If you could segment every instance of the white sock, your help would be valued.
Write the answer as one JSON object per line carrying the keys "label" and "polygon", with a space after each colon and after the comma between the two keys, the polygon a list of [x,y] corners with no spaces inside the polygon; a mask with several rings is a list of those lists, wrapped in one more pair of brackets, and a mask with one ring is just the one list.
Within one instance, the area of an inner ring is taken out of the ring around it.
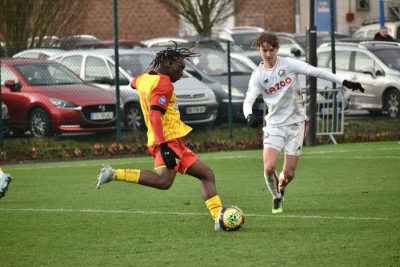
{"label": "white sock", "polygon": [[273,199],[280,198],[282,197],[279,190],[278,185],[278,179],[276,171],[271,177],[264,175],[265,181],[267,186],[273,197]]}
{"label": "white sock", "polygon": [[284,180],[285,180],[283,171],[281,172],[280,172],[278,180],[279,182],[279,190],[284,189],[285,189],[285,188],[287,185],[287,181],[285,181],[285,185],[283,187],[282,184]]}

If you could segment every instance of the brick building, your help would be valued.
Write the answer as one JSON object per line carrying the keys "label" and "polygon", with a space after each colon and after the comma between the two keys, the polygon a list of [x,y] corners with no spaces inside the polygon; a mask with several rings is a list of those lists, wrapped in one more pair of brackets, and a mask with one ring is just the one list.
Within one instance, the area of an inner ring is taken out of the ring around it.
{"label": "brick building", "polygon": [[[131,38],[146,39],[164,36],[179,36],[180,23],[179,18],[170,14],[159,0],[118,0],[119,38]],[[280,31],[293,32],[295,29],[295,0],[246,0],[237,13],[233,20],[235,26],[257,26],[274,31]],[[82,34],[89,34],[94,35],[101,39],[113,39],[113,2],[110,0],[87,0],[86,13],[83,23],[83,30]]]}

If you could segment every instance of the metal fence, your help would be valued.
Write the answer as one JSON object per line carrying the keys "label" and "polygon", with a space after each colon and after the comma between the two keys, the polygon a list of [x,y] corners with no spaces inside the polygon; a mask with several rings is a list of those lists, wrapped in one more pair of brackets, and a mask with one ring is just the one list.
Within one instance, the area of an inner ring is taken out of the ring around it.
{"label": "metal fence", "polygon": [[[114,49],[105,47],[113,45],[85,36],[93,41],[68,51],[57,48],[46,48],[30,49],[18,55],[21,59],[2,59],[1,76],[2,100],[7,106],[2,109],[3,116],[8,115],[4,120],[5,136],[12,138],[18,136],[44,137],[84,132],[96,133],[89,139],[108,137],[120,126],[123,136],[133,134],[145,136],[145,127],[139,104],[138,93],[129,86],[134,77],[146,71],[156,52],[164,48],[146,48],[131,44],[121,45],[119,52],[119,81],[115,80],[115,62]],[[241,109],[251,74],[256,65],[252,60],[258,52],[237,52],[234,43],[226,43],[220,47],[211,42],[213,49],[206,45],[199,47],[200,56],[187,61],[184,78],[174,84],[182,120],[196,129],[219,127],[235,127],[246,123]],[[400,89],[400,45],[396,43],[343,43],[337,42],[335,55],[337,74],[344,78],[361,82],[366,90],[365,94],[351,91],[347,101],[340,98],[342,90],[336,89],[319,89],[317,100],[317,134],[329,136],[335,142],[334,135],[344,134],[344,120],[346,109],[358,109],[374,112],[383,112],[392,117],[398,116]],[[332,55],[330,44],[325,44],[318,49],[318,66],[330,70],[332,66]],[[261,98],[258,98],[253,108],[253,113],[262,117],[266,112]],[[120,106],[116,107],[116,86],[119,82]],[[116,116],[117,110],[121,115],[121,123],[117,125]],[[82,134],[82,139],[90,137]],[[331,84],[322,88],[331,88]],[[25,59],[34,57],[42,59]],[[229,46],[230,58],[227,51]]]}

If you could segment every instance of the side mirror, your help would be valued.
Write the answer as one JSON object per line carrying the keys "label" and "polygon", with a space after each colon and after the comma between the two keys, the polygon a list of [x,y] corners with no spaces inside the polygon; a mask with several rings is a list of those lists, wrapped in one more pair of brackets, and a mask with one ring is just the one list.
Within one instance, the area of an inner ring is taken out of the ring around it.
{"label": "side mirror", "polygon": [[14,92],[21,88],[21,86],[17,81],[17,83],[13,80],[6,80],[4,84],[6,88],[8,88],[13,92]]}
{"label": "side mirror", "polygon": [[120,78],[119,83],[120,81],[120,85],[129,85],[130,83],[130,81],[128,79]]}

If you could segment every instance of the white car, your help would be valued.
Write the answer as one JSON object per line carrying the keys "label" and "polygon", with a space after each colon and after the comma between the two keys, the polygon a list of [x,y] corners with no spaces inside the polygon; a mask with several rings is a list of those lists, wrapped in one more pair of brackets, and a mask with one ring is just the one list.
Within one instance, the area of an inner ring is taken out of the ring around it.
{"label": "white car", "polygon": [[[70,51],[51,59],[63,64],[79,75],[84,80],[115,93],[115,62],[114,49],[94,49],[90,50],[74,50]],[[140,130],[145,129],[144,119],[141,110],[137,91],[131,88],[130,83],[134,77],[147,70],[154,57],[152,53],[136,50],[119,50],[120,78],[120,95],[124,111],[125,125],[129,130]],[[218,104],[212,90],[204,84],[186,72],[184,77],[174,84],[175,90],[178,100],[179,108],[181,112],[181,118],[185,123],[195,125],[199,124],[206,125],[212,125],[217,116]]]}
{"label": "white car", "polygon": [[[392,42],[382,42],[371,41],[356,43],[338,42],[335,44],[336,66],[336,73],[345,79],[356,82],[360,82],[365,89],[364,93],[356,91],[350,91],[350,100],[349,109],[364,110],[375,113],[386,113],[391,117],[398,117],[400,113],[400,47],[398,43]],[[318,59],[318,67],[326,68],[330,70],[332,65],[331,52],[331,45],[328,43],[320,46],[317,51]]]}
{"label": "white car", "polygon": [[27,49],[22,51],[18,53],[13,55],[14,58],[29,58],[44,59],[48,59],[49,57],[53,57],[66,51],[62,49],[52,48],[34,48],[32,49]]}

